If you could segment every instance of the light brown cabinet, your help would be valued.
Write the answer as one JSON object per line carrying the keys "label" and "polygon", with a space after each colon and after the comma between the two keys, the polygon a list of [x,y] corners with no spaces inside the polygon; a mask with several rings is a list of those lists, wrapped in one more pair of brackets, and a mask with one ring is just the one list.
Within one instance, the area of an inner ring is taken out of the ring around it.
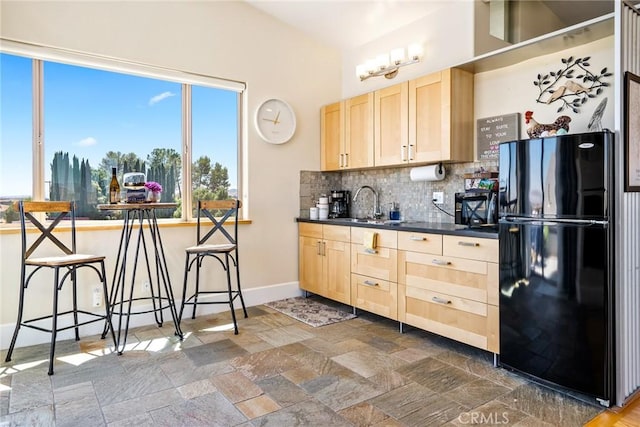
{"label": "light brown cabinet", "polygon": [[377,234],[377,244],[374,251],[369,251],[364,245],[364,233],[372,230],[364,228],[352,227],[351,234],[351,304],[356,307],[397,321],[397,232],[392,230],[374,230]]}
{"label": "light brown cabinet", "polygon": [[442,236],[422,233],[408,233],[400,232],[398,239],[398,320],[406,323],[495,353],[499,353],[498,268],[498,241],[494,239],[476,238],[446,235]]}
{"label": "light brown cabinet", "polygon": [[460,69],[451,68],[323,107],[321,111],[321,167],[322,171],[352,169],[376,166],[393,166],[425,163],[474,161],[474,151],[473,74]]}
{"label": "light brown cabinet", "polygon": [[474,156],[473,145],[473,74],[459,69],[452,68],[424,76],[408,82],[386,88],[375,92],[374,115],[375,166],[389,166],[416,163],[452,162],[473,161]]}
{"label": "light brown cabinet", "polygon": [[[499,331],[498,240],[495,239],[371,228],[339,226],[300,222],[299,277],[301,289],[398,321],[495,353],[499,353]],[[377,232],[377,244],[373,251],[365,247],[365,233]]]}
{"label": "light brown cabinet", "polygon": [[321,110],[321,170],[326,171],[370,167],[374,165],[373,160],[373,92],[325,106]]}
{"label": "light brown cabinet", "polygon": [[408,144],[408,82],[395,85],[374,92],[374,162],[375,166],[398,165],[407,162],[410,155]]}
{"label": "light brown cabinet", "polygon": [[346,227],[320,224],[299,223],[299,277],[300,287],[305,290],[346,304],[351,304],[350,263],[350,228]]}
{"label": "light brown cabinet", "polygon": [[341,169],[344,153],[344,107],[345,103],[342,101],[321,107],[321,170],[326,171],[337,170]]}
{"label": "light brown cabinet", "polygon": [[473,139],[474,125],[473,95],[474,85],[474,78],[472,73],[455,68],[451,68],[424,76],[409,82],[408,93],[408,162],[473,161],[474,157]]}
{"label": "light brown cabinet", "polygon": [[345,100],[345,158],[343,167],[348,169],[357,168],[370,167],[374,165],[373,135],[373,93],[369,93]]}

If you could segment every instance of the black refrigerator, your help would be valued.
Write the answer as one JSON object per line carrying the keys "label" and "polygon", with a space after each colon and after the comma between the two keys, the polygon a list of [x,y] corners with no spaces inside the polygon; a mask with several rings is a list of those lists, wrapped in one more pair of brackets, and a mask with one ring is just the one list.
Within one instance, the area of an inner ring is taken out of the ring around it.
{"label": "black refrigerator", "polygon": [[547,137],[501,143],[499,149],[500,350],[499,361],[501,366],[524,374],[544,384],[578,392],[583,397],[608,407],[614,392],[613,267],[613,134],[608,131]]}

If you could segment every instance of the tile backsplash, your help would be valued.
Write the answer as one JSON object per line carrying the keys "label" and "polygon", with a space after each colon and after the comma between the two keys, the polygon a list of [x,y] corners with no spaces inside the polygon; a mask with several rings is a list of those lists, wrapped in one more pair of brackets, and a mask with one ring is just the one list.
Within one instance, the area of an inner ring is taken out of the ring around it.
{"label": "tile backsplash", "polygon": [[[352,198],[360,186],[368,185],[374,188],[378,194],[380,207],[384,218],[388,218],[390,204],[396,201],[399,205],[402,219],[433,222],[454,223],[454,193],[464,191],[464,183],[463,174],[476,172],[480,170],[497,171],[498,161],[483,161],[457,164],[443,164],[445,171],[445,178],[441,181],[422,181],[414,182],[410,180],[411,167],[381,168],[363,170],[330,172],[300,171],[300,218],[309,218],[309,208],[314,206],[321,195],[329,195],[332,190],[349,190]],[[355,202],[351,201],[350,217],[366,217],[371,215],[373,204],[373,194],[369,191],[363,191]],[[444,204],[438,205],[450,215],[439,210],[432,202],[433,191],[440,191],[444,193]]]}

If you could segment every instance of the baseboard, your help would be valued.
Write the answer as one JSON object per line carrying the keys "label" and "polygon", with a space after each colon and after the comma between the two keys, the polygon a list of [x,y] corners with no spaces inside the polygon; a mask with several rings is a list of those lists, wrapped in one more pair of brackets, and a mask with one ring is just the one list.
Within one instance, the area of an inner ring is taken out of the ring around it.
{"label": "baseboard", "polygon": [[[269,302],[302,295],[298,281],[246,289],[242,292],[246,307],[256,306]],[[49,333],[23,327],[20,331],[15,347],[21,347],[50,342],[51,337]],[[8,349],[15,325],[15,323],[0,325],[0,350]],[[131,316],[130,328],[155,324],[153,312]],[[206,315],[230,310],[228,305],[222,304],[198,305],[198,315]],[[80,328],[80,337],[102,334],[103,322],[97,322]],[[59,332],[57,340],[73,339],[73,329]],[[151,308],[151,304],[147,306],[136,306],[137,311],[145,311]],[[171,317],[168,310],[164,310],[164,320],[170,322]],[[236,308],[240,307],[240,303],[238,299],[235,303]],[[201,297],[200,299],[206,301],[208,297]],[[178,307],[181,301],[177,301]]]}

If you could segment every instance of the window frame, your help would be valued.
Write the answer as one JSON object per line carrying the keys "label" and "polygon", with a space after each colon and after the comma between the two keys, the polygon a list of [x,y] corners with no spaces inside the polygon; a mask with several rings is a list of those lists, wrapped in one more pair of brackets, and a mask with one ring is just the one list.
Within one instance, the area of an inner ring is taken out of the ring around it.
{"label": "window frame", "polygon": [[[191,89],[193,85],[232,91],[237,93],[237,171],[237,183],[238,199],[244,199],[245,156],[243,151],[245,135],[243,131],[246,120],[244,105],[246,104],[247,86],[244,82],[199,74],[110,57],[14,41],[0,38],[0,53],[4,53],[28,58],[32,60],[32,85],[33,89],[32,110],[32,196],[34,200],[45,200],[45,171],[44,146],[46,142],[43,115],[44,111],[43,74],[44,62],[48,61],[118,73],[168,81],[181,84],[182,94],[181,120],[182,190],[182,209],[180,221],[190,221],[195,220],[192,210],[192,187],[191,176],[192,162]],[[242,209],[239,214],[239,219],[245,219],[246,210]],[[102,224],[104,221],[91,221],[91,225]],[[161,219],[162,222],[175,222],[175,219]],[[246,206],[246,201],[242,200],[242,204]],[[81,221],[77,226],[83,226]]]}

